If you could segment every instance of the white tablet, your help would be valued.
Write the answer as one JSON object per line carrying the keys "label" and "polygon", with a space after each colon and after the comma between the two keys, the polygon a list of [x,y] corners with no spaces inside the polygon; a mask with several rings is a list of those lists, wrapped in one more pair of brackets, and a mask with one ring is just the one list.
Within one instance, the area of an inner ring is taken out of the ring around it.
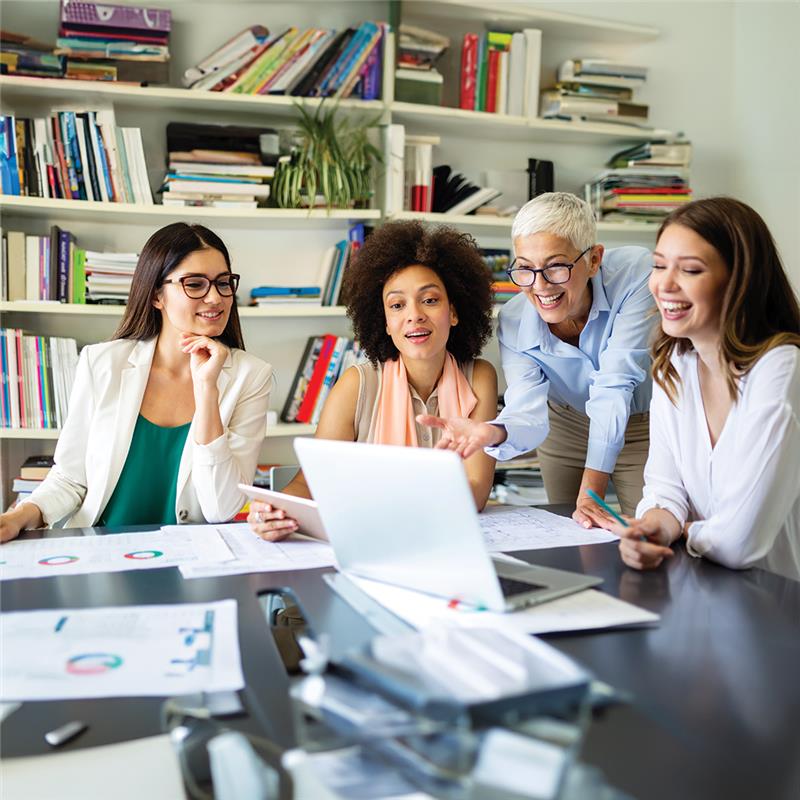
{"label": "white tablet", "polygon": [[298,532],[319,540],[328,542],[328,537],[323,527],[316,503],[312,500],[302,498],[249,485],[239,484],[238,488],[250,498],[269,503],[273,508],[285,511],[287,515],[295,519],[299,526]]}

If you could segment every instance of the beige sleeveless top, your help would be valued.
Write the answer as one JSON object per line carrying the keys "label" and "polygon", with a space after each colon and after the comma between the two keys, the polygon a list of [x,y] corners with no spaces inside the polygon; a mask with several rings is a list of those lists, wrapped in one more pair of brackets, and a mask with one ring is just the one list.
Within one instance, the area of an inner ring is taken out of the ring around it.
{"label": "beige sleeveless top", "polygon": [[[368,362],[354,365],[358,371],[360,383],[354,425],[357,437],[356,441],[364,443],[373,443],[374,439],[382,377],[382,363],[376,366]],[[438,384],[425,403],[421,398],[413,386],[409,385],[415,417],[420,414],[439,415],[438,395]],[[415,423],[418,442],[420,447],[434,447],[441,435],[440,430]],[[470,385],[472,384],[474,361],[470,361],[460,367]]]}

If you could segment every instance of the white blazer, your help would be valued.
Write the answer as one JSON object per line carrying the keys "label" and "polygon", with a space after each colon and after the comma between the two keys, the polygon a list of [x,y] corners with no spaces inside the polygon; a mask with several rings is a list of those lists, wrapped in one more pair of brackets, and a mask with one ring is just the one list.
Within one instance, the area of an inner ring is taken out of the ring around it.
{"label": "white blazer", "polygon": [[[36,503],[49,527],[67,517],[66,527],[84,527],[96,524],[114,490],[126,460],[150,371],[156,339],[141,341],[125,339],[85,346],[82,350],[69,403],[69,412],[55,451],[53,469],[26,502]],[[249,353],[234,348],[227,356],[217,381],[223,435],[207,445],[194,443],[194,421],[189,428],[179,468],[176,491],[176,518],[179,523],[221,522],[233,518],[247,499],[237,489],[238,482],[251,483],[266,429],[266,417],[272,380],[272,367]]]}

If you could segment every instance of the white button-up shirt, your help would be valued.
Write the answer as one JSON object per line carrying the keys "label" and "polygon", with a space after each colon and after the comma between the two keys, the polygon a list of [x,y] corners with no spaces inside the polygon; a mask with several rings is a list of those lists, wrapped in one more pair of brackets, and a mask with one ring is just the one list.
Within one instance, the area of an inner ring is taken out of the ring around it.
{"label": "white button-up shirt", "polygon": [[651,396],[649,340],[654,323],[654,302],[647,286],[653,259],[647,248],[628,246],[605,251],[600,271],[591,278],[592,303],[587,323],[581,333],[577,348],[555,337],[527,296],[522,293],[507,303],[500,312],[498,334],[502,364],[507,384],[504,409],[493,422],[506,427],[507,439],[497,447],[486,448],[487,454],[499,460],[509,459],[538,447],[547,437],[549,430],[547,400],[570,406],[590,418],[586,468],[612,473],[623,445],[629,414],[646,412]]}
{"label": "white button-up shirt", "polygon": [[716,444],[712,449],[698,377],[696,352],[691,351],[681,356],[673,355],[673,363],[681,379],[677,405],[673,405],[662,388],[654,385],[650,421],[650,449],[645,471],[644,496],[636,511],[637,518],[656,505],[670,511],[682,525],[689,519],[695,520],[688,528],[687,549],[693,556],[705,556],[730,568],[757,566],[799,580],[800,576],[800,348],[784,345],[767,352],[741,381],[739,398],[730,411]]}

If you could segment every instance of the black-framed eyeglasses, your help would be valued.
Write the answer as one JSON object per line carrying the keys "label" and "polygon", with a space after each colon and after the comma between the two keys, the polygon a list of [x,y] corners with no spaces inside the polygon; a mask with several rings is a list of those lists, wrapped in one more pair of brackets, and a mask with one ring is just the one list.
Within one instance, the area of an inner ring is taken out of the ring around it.
{"label": "black-framed eyeglasses", "polygon": [[522,266],[517,266],[517,259],[513,261],[506,272],[513,283],[522,287],[532,286],[535,282],[536,274],[540,273],[546,282],[553,284],[562,284],[569,281],[572,269],[576,264],[595,245],[591,245],[583,251],[570,263],[555,263],[541,269]]}
{"label": "black-framed eyeglasses", "polygon": [[201,299],[207,296],[213,283],[221,297],[228,297],[233,296],[237,290],[240,278],[240,274],[230,273],[225,273],[212,280],[204,276],[198,275],[185,275],[175,280],[166,278],[161,284],[174,283],[179,283],[189,299]]}

